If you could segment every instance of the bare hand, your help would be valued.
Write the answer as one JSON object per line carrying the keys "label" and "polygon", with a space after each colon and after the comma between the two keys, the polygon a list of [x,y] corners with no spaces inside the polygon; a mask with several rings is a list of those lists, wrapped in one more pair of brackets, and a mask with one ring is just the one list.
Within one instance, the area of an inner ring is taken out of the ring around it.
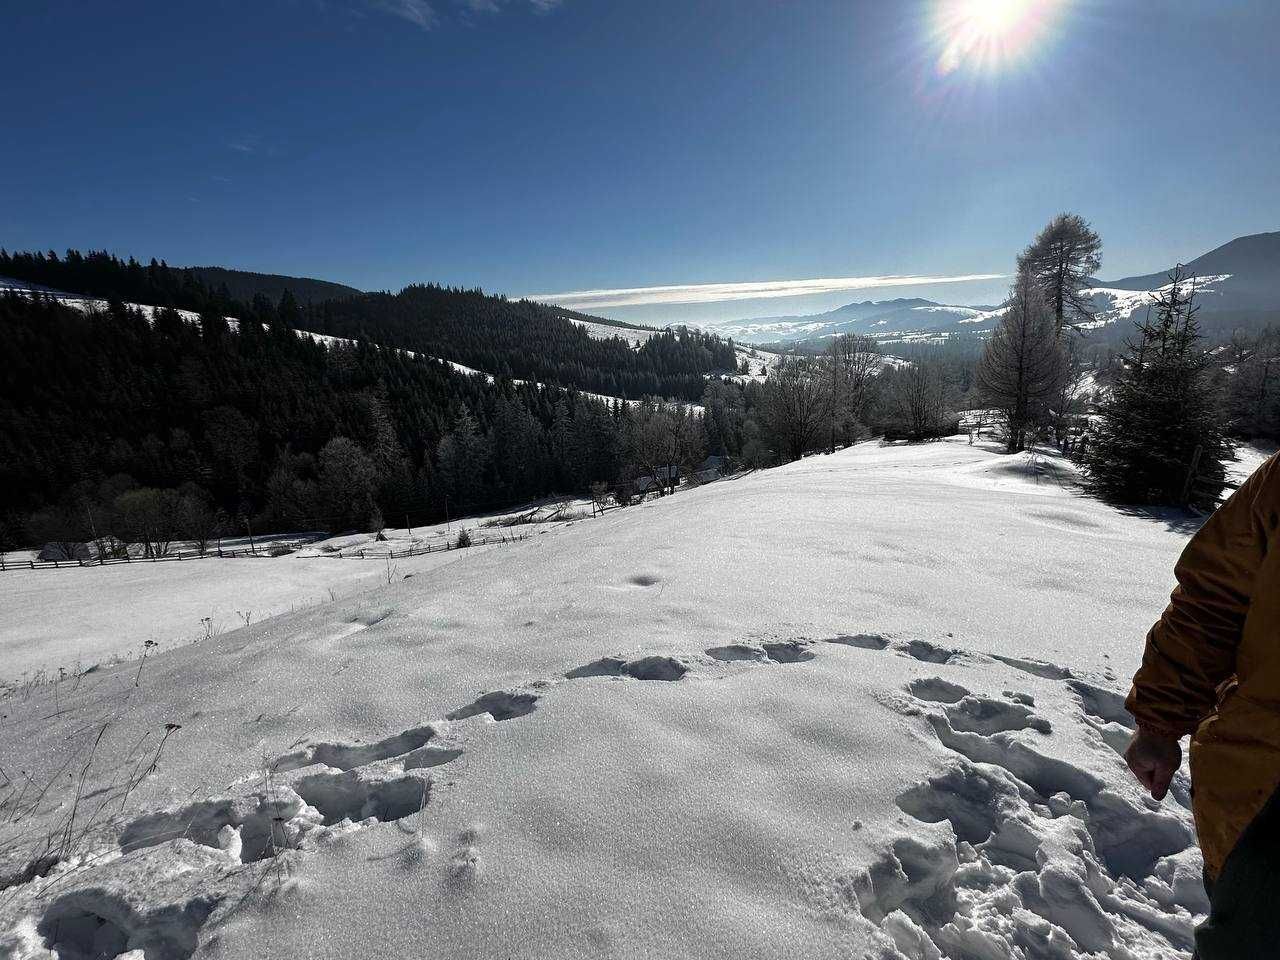
{"label": "bare hand", "polygon": [[1180,767],[1182,758],[1182,751],[1178,740],[1139,730],[1134,735],[1124,754],[1125,761],[1135,776],[1157,801],[1166,797],[1171,780]]}

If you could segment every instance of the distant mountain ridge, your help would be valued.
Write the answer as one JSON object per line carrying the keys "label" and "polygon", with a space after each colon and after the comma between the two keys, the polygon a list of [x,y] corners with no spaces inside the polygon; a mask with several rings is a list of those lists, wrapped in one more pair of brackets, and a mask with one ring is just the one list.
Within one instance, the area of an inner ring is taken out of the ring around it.
{"label": "distant mountain ridge", "polygon": [[[1263,306],[1280,307],[1280,231],[1237,238],[1185,263],[1186,272],[1199,277],[1222,276],[1229,277],[1215,284],[1221,308],[1237,309]],[[1168,283],[1168,270],[1099,284],[1104,287],[1134,290],[1150,290]]]}
{"label": "distant mountain ridge", "polygon": [[303,303],[310,302],[314,303],[360,295],[365,291],[343,284],[319,279],[260,273],[213,266],[197,266],[184,269],[212,289],[226,288],[232,299],[247,301],[260,294],[277,302],[288,289],[296,299]]}
{"label": "distant mountain ridge", "polygon": [[[1183,264],[1184,274],[1195,278],[1197,303],[1202,330],[1209,334],[1226,335],[1236,328],[1254,329],[1267,324],[1280,323],[1280,231],[1237,238]],[[1086,326],[1109,333],[1127,331],[1127,321],[1151,306],[1159,290],[1168,286],[1171,269],[1112,281],[1095,281],[1095,286],[1083,292],[1091,296],[1098,318]]]}
{"label": "distant mountain ridge", "polygon": [[[762,317],[716,324],[715,332],[749,343],[786,345],[809,348],[820,347],[830,338],[843,333],[867,334],[887,343],[935,340],[986,335],[1002,310],[998,307],[943,304],[920,298],[901,298],[892,300],[856,302],[814,315]],[[1280,323],[1280,231],[1242,236],[1184,263],[1186,272],[1197,277],[1197,298],[1202,326],[1209,333],[1227,332],[1237,326],[1255,327],[1268,323]],[[1127,332],[1125,322],[1154,302],[1156,292],[1168,283],[1169,270],[1110,281],[1095,280],[1085,293],[1090,296],[1098,318],[1085,326],[1105,336]]]}
{"label": "distant mountain ridge", "polygon": [[865,334],[880,338],[897,333],[910,333],[947,328],[981,319],[993,307],[952,305],[921,298],[896,298],[891,300],[853,302],[823,313],[810,315],[767,317],[723,323],[715,327],[716,332],[747,343],[797,343],[818,341],[844,334]]}

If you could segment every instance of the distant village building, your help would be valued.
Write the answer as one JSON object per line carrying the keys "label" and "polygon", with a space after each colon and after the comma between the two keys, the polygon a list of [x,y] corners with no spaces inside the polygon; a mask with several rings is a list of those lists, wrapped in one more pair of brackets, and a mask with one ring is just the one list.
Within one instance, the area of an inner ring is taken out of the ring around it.
{"label": "distant village building", "polygon": [[105,538],[100,541],[79,542],[75,541],[52,541],[45,543],[36,557],[36,561],[81,562],[99,561],[101,553],[108,559],[124,555],[127,551],[127,545],[115,538]]}
{"label": "distant village building", "polygon": [[718,479],[729,472],[729,457],[718,455],[710,455],[694,470],[694,475],[698,481],[703,483]]}
{"label": "distant village building", "polygon": [[656,468],[654,472],[648,472],[636,478],[634,485],[637,493],[643,495],[658,488],[659,483],[668,488],[678,484],[680,476],[680,470],[678,465],[670,465]]}
{"label": "distant village building", "polygon": [[44,544],[37,556],[37,561],[89,561],[95,558],[89,543],[52,541]]}
{"label": "distant village building", "polygon": [[[647,472],[637,477],[634,482],[635,493],[642,496],[658,488],[659,482],[665,489],[673,489],[680,483],[682,475],[678,463],[660,467],[652,472]],[[729,460],[724,456],[708,456],[687,474],[687,479],[696,484],[706,483],[720,478],[728,472]]]}

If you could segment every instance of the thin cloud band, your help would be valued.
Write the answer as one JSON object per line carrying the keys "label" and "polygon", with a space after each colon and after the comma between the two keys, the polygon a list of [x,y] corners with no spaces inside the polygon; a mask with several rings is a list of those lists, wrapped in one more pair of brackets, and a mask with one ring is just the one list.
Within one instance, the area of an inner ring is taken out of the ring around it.
{"label": "thin cloud band", "polygon": [[928,285],[1000,279],[1003,274],[972,274],[949,276],[903,276],[899,275],[676,285],[527,294],[526,299],[552,303],[568,308],[608,307],[672,303],[705,303],[736,300],[768,299],[883,287]]}

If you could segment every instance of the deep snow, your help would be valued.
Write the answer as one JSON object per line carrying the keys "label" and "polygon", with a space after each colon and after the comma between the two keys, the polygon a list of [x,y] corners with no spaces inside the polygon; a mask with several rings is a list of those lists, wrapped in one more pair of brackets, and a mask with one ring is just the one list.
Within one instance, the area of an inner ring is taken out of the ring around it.
{"label": "deep snow", "polygon": [[[354,598],[386,580],[386,566],[377,562],[294,556],[271,558],[205,559],[179,562],[135,563],[102,567],[5,571],[0,578],[0,684],[42,671],[53,674],[138,655],[146,641],[155,641],[163,649],[197,641],[208,633],[219,635],[243,625],[245,615],[253,624],[299,608]],[[456,561],[462,554],[444,553],[394,560],[398,579]]]}
{"label": "deep snow", "polygon": [[[0,897],[0,953],[33,958],[143,948],[147,957],[653,957],[1186,958],[1195,915],[1204,909],[1183,776],[1164,805],[1143,798],[1118,757],[1129,726],[1119,698],[1170,587],[1172,563],[1195,524],[1180,517],[1116,511],[1076,493],[1067,467],[1053,458],[1008,458],[956,440],[919,447],[869,445],[677,494],[449,564],[180,648],[129,664],[0,700],[0,766],[14,781],[52,788],[1,808],[13,881]],[[21,871],[76,807],[65,863]],[[147,773],[166,723],[179,723]]]}

